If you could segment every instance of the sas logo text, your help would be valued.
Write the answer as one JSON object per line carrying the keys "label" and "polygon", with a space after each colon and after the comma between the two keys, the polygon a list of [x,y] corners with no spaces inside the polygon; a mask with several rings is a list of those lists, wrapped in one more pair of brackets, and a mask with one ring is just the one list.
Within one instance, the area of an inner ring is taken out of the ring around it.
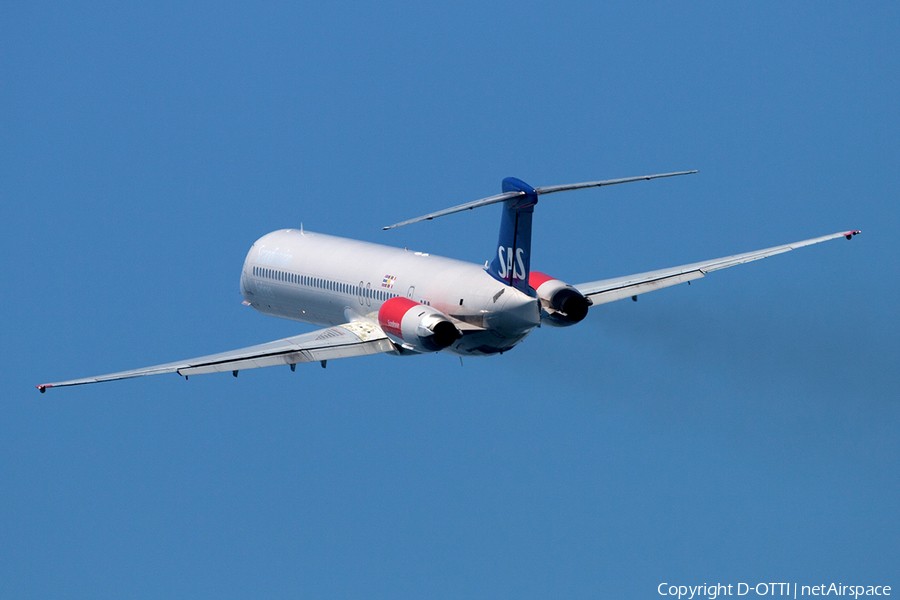
{"label": "sas logo text", "polygon": [[524,280],[526,277],[526,271],[524,263],[525,257],[525,251],[521,248],[516,248],[514,253],[513,248],[506,248],[499,245],[498,250],[499,267],[498,273],[501,278],[505,278],[512,274],[512,279]]}

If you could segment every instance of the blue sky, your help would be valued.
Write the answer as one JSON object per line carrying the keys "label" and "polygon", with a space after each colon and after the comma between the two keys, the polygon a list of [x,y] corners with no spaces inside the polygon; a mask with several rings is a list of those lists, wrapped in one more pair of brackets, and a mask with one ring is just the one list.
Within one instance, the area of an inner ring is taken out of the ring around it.
{"label": "blue sky", "polygon": [[[0,596],[11,598],[283,598],[657,597],[657,585],[778,581],[900,586],[898,318],[899,12],[894,3],[752,4],[452,3],[241,4],[159,3],[11,4],[0,9],[0,169],[2,280],[8,293],[2,314],[3,401],[0,405]],[[37,394],[34,384],[149,365],[277,339],[310,329],[241,307],[237,277],[251,242],[275,228],[298,227],[483,262],[493,250],[500,218],[497,206],[382,233],[383,225],[499,192],[501,178],[515,175],[536,186],[698,168],[695,176],[545,197],[534,215],[533,267],[578,283],[736,253],[852,228],[864,230],[851,244],[840,240],[708,276],[701,281],[601,307],[575,328],[538,330],[510,354],[484,359],[376,357],[226,376],[156,377]]]}

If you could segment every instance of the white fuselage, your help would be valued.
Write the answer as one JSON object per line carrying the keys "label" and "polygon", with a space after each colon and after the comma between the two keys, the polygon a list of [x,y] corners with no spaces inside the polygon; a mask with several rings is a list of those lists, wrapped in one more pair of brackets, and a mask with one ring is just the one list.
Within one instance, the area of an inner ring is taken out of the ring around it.
{"label": "white fuselage", "polygon": [[263,314],[325,326],[333,326],[362,318],[377,321],[377,313],[384,302],[394,297],[404,297],[438,310],[459,322],[463,337],[444,350],[457,354],[470,355],[492,354],[510,349],[540,324],[540,303],[532,289],[530,295],[494,279],[481,265],[381,245],[287,228],[267,234],[254,243],[245,260],[241,280],[241,292],[246,302]]}

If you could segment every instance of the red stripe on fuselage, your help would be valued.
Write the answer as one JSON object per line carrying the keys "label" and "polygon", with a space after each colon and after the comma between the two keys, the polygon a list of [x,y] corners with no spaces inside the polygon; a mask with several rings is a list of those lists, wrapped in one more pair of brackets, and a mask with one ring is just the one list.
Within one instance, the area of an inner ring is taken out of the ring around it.
{"label": "red stripe on fuselage", "polygon": [[385,332],[402,339],[401,324],[403,318],[408,311],[413,308],[421,305],[407,298],[401,297],[395,297],[384,302],[378,312],[378,318],[379,324]]}

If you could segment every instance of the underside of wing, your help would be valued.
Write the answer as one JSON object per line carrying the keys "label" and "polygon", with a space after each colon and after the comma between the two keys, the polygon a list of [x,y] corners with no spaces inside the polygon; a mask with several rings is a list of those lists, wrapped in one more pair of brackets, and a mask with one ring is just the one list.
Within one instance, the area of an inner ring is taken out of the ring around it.
{"label": "underside of wing", "polygon": [[184,376],[221,372],[235,372],[246,369],[320,361],[396,351],[395,346],[378,326],[368,321],[356,321],[349,323],[254,346],[212,355],[149,367],[93,377],[37,385],[42,394],[47,388],[86,384],[168,373],[177,373]]}
{"label": "underside of wing", "polygon": [[860,231],[846,231],[824,236],[760,250],[654,271],[575,285],[576,289],[591,300],[593,305],[607,303],[701,278],[710,272],[754,261],[802,247],[843,237],[849,240]]}

